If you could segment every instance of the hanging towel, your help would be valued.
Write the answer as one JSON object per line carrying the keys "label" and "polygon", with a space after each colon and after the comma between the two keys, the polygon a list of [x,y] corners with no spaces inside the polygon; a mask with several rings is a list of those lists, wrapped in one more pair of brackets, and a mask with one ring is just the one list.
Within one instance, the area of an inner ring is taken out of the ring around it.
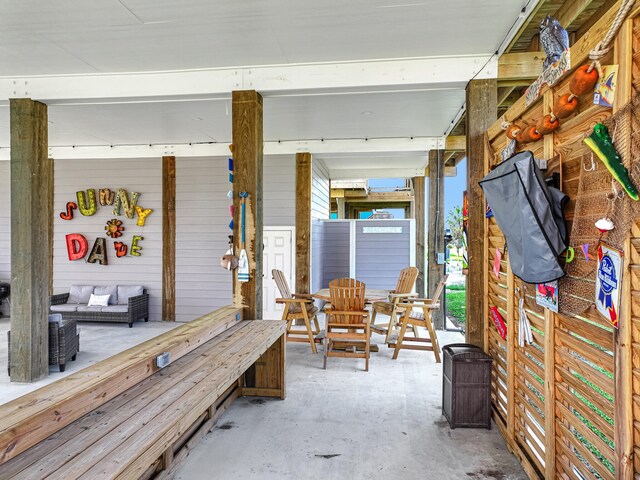
{"label": "hanging towel", "polygon": [[518,334],[520,347],[524,347],[527,343],[532,345],[533,341],[531,327],[528,317],[525,310],[524,303],[524,298],[520,298],[519,301],[519,330]]}
{"label": "hanging towel", "polygon": [[238,282],[245,282],[249,281],[250,277],[249,272],[249,264],[247,255],[245,249],[242,249],[239,256],[238,263]]}

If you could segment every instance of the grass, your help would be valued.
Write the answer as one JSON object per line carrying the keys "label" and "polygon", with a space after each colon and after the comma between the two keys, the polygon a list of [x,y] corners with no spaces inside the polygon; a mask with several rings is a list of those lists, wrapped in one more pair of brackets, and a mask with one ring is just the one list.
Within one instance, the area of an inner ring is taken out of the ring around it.
{"label": "grass", "polygon": [[466,317],[466,289],[465,285],[453,285],[447,286],[446,293],[446,300],[447,316],[452,317],[460,323],[465,323]]}

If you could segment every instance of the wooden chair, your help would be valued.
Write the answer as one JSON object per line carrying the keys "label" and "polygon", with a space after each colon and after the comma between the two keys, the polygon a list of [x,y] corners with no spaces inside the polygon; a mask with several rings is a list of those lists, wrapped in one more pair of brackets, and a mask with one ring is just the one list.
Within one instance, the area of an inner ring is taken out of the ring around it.
{"label": "wooden chair", "polygon": [[[326,318],[326,332],[323,369],[326,369],[328,356],[342,357],[365,358],[365,372],[369,367],[370,345],[370,333],[369,312],[365,310],[365,283],[349,278],[338,278],[329,283],[331,307],[325,308]],[[343,351],[334,351],[336,341],[347,348]],[[365,347],[363,352],[358,351],[358,346]],[[353,347],[353,351],[348,350]]]}
{"label": "wooden chair", "polygon": [[[432,324],[432,312],[440,308],[439,299],[444,290],[447,278],[446,274],[440,281],[432,299],[410,298],[403,302],[397,304],[398,309],[402,310],[402,314],[400,318],[400,332],[395,340],[392,338],[389,344],[389,348],[394,348],[393,359],[397,359],[400,350],[405,349],[433,351],[437,363],[441,363],[440,354],[440,349],[436,333]],[[419,337],[418,326],[424,327],[428,330],[429,338],[423,338]],[[406,337],[407,329],[410,325],[413,329],[414,337]],[[416,312],[413,308],[420,308],[423,312]]]}
{"label": "wooden chair", "polygon": [[[399,322],[397,314],[397,307],[398,303],[412,296],[418,296],[412,292],[418,275],[418,268],[414,267],[408,267],[401,270],[399,276],[397,283],[396,288],[390,292],[389,301],[379,302],[374,302],[372,307],[371,330],[377,333],[385,335],[385,343],[388,343],[394,328]],[[375,320],[378,313],[389,316],[389,322],[376,324]]]}
{"label": "wooden chair", "polygon": [[[276,303],[284,304],[282,320],[287,321],[287,325],[286,338],[288,342],[309,342],[313,353],[317,353],[314,336],[318,334],[320,330],[317,314],[318,310],[309,294],[292,294],[289,287],[284,273],[280,270],[274,269],[272,275],[275,282],[282,297],[276,299]],[[295,320],[303,320],[305,329],[293,328]],[[313,330],[309,319],[313,319],[315,328]]]}

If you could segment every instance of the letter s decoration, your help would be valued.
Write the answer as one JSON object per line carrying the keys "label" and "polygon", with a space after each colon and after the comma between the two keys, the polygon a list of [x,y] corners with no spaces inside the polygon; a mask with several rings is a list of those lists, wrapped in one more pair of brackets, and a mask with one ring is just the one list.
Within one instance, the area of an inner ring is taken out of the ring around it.
{"label": "letter s decoration", "polygon": [[67,202],[66,207],[66,212],[62,212],[59,214],[61,219],[65,220],[69,220],[73,219],[74,213],[73,215],[73,210],[77,209],[78,207],[76,203],[74,202]]}

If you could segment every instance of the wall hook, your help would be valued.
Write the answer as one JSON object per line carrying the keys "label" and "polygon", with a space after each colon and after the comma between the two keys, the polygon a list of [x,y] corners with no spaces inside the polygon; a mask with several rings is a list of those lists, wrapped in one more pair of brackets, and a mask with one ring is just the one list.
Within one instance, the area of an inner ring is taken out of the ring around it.
{"label": "wall hook", "polygon": [[591,165],[591,167],[590,168],[586,168],[583,161],[583,169],[586,171],[595,171],[596,169],[596,165],[594,161],[593,154],[593,152],[590,157]]}

